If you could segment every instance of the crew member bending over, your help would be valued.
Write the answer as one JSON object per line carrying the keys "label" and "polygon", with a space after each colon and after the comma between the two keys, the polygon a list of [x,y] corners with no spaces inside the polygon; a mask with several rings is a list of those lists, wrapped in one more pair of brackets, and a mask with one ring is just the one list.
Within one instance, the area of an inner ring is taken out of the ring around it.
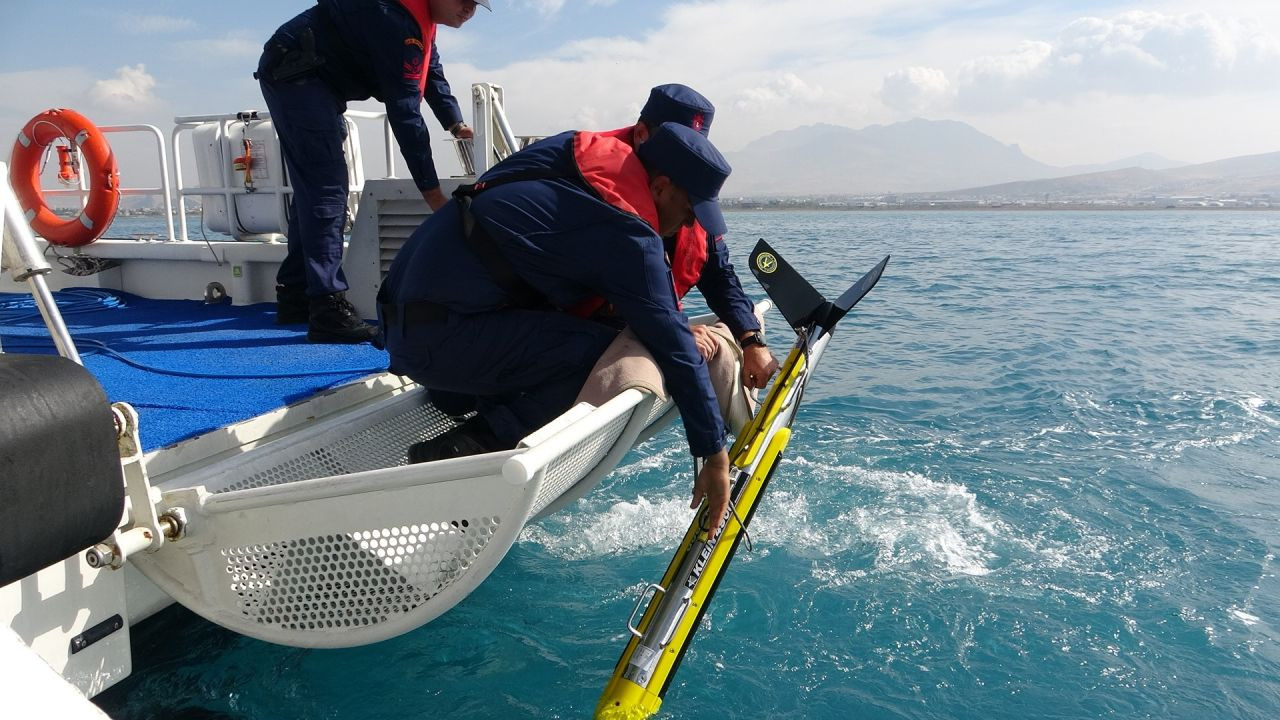
{"label": "crew member bending over", "polygon": [[[722,236],[710,237],[697,221],[664,238],[664,246],[678,300],[695,286],[701,291],[709,307],[728,327],[743,349],[742,384],[749,388],[765,388],[778,364],[766,347],[752,302],[746,295],[730,261],[727,247]],[[665,122],[679,123],[708,137],[715,111],[711,102],[690,87],[680,84],[665,84],[652,88],[636,124],[605,133],[638,148]],[[430,397],[437,408],[455,417],[465,415],[476,408],[474,397],[433,388]],[[708,326],[696,325],[691,327],[698,349],[708,363],[719,346]],[[605,315],[611,312],[601,297],[594,297],[573,310],[579,314]],[[732,395],[732,389],[716,387],[717,392]]]}
{"label": "crew member bending over", "polygon": [[603,297],[652,353],[681,412],[691,453],[706,461],[694,485],[694,505],[707,496],[714,517],[721,517],[728,504],[729,485],[725,430],[704,360],[676,300],[662,238],[697,220],[714,236],[726,232],[717,197],[730,167],[702,133],[668,122],[637,148],[609,133],[568,132],[544,139],[499,163],[416,230],[395,258],[383,288],[381,311],[392,370],[428,387],[478,396],[478,416],[452,432],[413,447],[409,459],[426,461],[508,448],[570,407],[596,360],[617,335],[617,328],[568,311]]}

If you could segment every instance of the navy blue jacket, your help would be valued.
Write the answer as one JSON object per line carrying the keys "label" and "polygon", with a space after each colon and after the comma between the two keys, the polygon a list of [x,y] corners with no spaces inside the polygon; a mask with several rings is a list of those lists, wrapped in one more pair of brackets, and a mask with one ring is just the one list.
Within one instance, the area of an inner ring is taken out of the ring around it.
{"label": "navy blue jacket", "polygon": [[709,309],[726,323],[735,337],[739,337],[748,330],[760,330],[760,324],[754,313],[754,306],[743,290],[729,257],[729,252],[723,238],[717,238],[712,245],[702,272],[695,285],[703,295]]}
{"label": "navy blue jacket", "polygon": [[305,28],[312,28],[317,54],[325,60],[316,73],[343,103],[374,98],[384,103],[392,129],[416,185],[421,191],[436,188],[440,183],[433,164],[428,130],[419,107],[424,98],[443,127],[450,128],[464,118],[444,75],[438,52],[433,43],[424,95],[420,93],[417,78],[406,77],[406,67],[421,67],[424,59],[420,29],[411,14],[397,0],[320,0],[318,5],[303,12],[279,28],[268,44],[278,43],[290,48],[298,48],[297,34]]}
{"label": "navy blue jacket", "polygon": [[[661,237],[644,221],[601,200],[578,179],[573,156],[573,133],[564,133],[538,142],[493,167],[480,180],[489,181],[522,170],[551,168],[568,179],[523,180],[490,187],[473,198],[473,217],[488,231],[515,272],[559,308],[571,307],[590,297],[605,297],[656,358],[667,388],[681,410],[691,451],[700,457],[712,454],[724,447],[724,427],[704,361],[696,347],[686,318],[679,312]],[[457,202],[452,200],[415,231],[392,263],[385,285],[393,302],[432,301],[462,314],[497,310],[510,302],[506,292],[496,284],[464,241]]]}

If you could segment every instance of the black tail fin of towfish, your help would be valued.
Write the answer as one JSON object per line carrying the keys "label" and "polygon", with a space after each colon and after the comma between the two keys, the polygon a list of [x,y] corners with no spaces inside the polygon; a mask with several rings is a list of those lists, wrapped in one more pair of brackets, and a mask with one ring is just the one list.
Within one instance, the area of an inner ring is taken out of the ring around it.
{"label": "black tail fin of towfish", "polygon": [[764,240],[760,238],[750,255],[750,269],[789,324],[797,329],[815,325],[828,331],[877,284],[890,258],[886,257],[842,294],[834,303],[827,300]]}

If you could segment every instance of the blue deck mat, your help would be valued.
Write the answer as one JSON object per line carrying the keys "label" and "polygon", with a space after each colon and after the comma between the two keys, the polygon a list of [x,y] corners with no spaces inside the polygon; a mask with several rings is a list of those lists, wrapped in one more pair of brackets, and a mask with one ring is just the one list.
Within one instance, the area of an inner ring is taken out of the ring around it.
{"label": "blue deck mat", "polygon": [[[368,345],[319,345],[306,342],[306,325],[275,326],[274,303],[239,306],[180,300],[153,300],[115,291],[74,289],[53,293],[86,367],[98,378],[110,400],[129,402],[139,413],[141,438],[146,450],[163,447],[307,398],[315,393],[387,369],[387,354]],[[0,348],[11,353],[53,354],[55,349],[30,295],[0,293]]]}

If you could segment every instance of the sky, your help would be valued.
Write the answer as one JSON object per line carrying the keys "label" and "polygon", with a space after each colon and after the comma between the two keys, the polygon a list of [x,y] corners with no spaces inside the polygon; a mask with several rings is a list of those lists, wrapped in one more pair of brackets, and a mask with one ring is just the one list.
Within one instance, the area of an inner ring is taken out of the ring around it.
{"label": "sky", "polygon": [[[856,128],[917,118],[962,121],[1042,162],[1057,165],[1101,163],[1148,152],[1188,163],[1280,150],[1280,3],[1275,0],[1157,0],[1142,2],[1099,0],[495,0],[460,29],[441,28],[436,39],[447,75],[466,112],[472,82],[502,84],[508,113],[516,134],[549,134],[568,129],[607,129],[633,123],[652,85],[679,81],[699,90],[717,105],[712,140],[729,152],[773,132],[821,122]],[[32,0],[0,0],[0,134],[11,139],[28,118],[48,107],[73,107],[99,124],[150,123],[168,135],[175,116],[266,109],[251,74],[263,43],[276,27],[309,5],[305,0],[63,0],[56,15]],[[377,102],[352,104],[355,109],[377,110]]]}

